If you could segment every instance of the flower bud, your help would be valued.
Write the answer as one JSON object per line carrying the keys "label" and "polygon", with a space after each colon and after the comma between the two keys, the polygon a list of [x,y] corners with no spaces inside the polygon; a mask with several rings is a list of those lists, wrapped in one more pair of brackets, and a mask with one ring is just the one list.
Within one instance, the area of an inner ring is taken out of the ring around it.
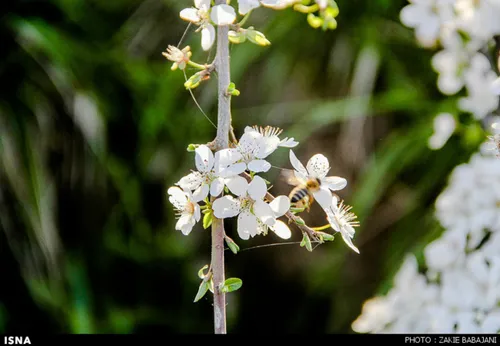
{"label": "flower bud", "polygon": [[197,87],[198,87],[201,82],[210,78],[209,74],[204,70],[196,73],[189,78],[184,84],[184,85],[187,89],[193,89]]}
{"label": "flower bud", "polygon": [[264,34],[251,28],[245,30],[246,37],[253,43],[262,46],[266,46],[271,44],[271,42],[266,38]]}
{"label": "flower bud", "polygon": [[311,13],[307,15],[307,20],[310,26],[316,29],[322,26],[324,21],[323,20],[322,18],[316,16],[312,13]]}
{"label": "flower bud", "polygon": [[239,32],[233,31],[232,30],[228,32],[228,38],[231,43],[236,44],[242,43],[246,41],[246,37],[244,32],[242,31],[237,31]]}
{"label": "flower bud", "polygon": [[174,62],[171,69],[174,70],[178,69],[184,70],[192,55],[192,53],[190,50],[190,46],[187,46],[181,50],[174,46],[169,45],[166,52],[162,52],[162,54],[167,60]]}
{"label": "flower bud", "polygon": [[190,152],[194,152],[199,145],[197,144],[189,144],[187,148],[187,151]]}

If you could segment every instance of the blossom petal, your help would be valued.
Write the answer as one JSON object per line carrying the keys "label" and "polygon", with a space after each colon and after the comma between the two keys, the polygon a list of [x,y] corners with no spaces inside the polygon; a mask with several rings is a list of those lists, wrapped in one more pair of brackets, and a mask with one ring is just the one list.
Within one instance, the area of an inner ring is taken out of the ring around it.
{"label": "blossom petal", "polygon": [[260,6],[260,4],[258,0],[238,0],[238,10],[239,14],[244,15],[250,11],[251,10]]}
{"label": "blossom petal", "polygon": [[202,180],[202,175],[198,172],[192,172],[186,176],[182,177],[176,185],[180,186],[182,189],[191,190],[195,190],[202,184],[203,178]]}
{"label": "blossom petal", "polygon": [[500,77],[493,81],[492,84],[492,90],[494,94],[499,95],[500,95]]}
{"label": "blossom petal", "polygon": [[308,172],[310,176],[317,178],[324,178],[330,169],[329,163],[327,158],[324,155],[320,154],[316,154],[310,158],[307,164],[307,172]]}
{"label": "blossom petal", "polygon": [[329,189],[323,186],[321,186],[321,188],[317,191],[313,192],[313,196],[314,198],[322,208],[329,208],[332,202],[332,194]]}
{"label": "blossom petal", "polygon": [[256,217],[258,217],[265,225],[272,226],[276,221],[275,215],[269,204],[261,200],[256,200],[253,206],[253,211]]}
{"label": "blossom petal", "polygon": [[198,202],[204,200],[208,195],[210,189],[208,184],[203,184],[193,192],[192,197],[193,201]]}
{"label": "blossom petal", "polygon": [[224,149],[215,153],[215,173],[218,175],[225,169],[243,159],[241,153],[236,149]]}
{"label": "blossom petal", "polygon": [[271,208],[275,214],[276,218],[283,216],[290,208],[290,199],[286,196],[282,195],[277,197],[271,202],[269,204]]}
{"label": "blossom petal", "polygon": [[206,11],[211,8],[210,7],[211,0],[194,0],[195,6],[197,8]]}
{"label": "blossom petal", "polygon": [[178,220],[175,227],[176,230],[180,230],[184,235],[189,235],[192,229],[195,224],[195,221],[192,215],[187,214],[183,214]]}
{"label": "blossom petal", "polygon": [[233,7],[226,4],[222,4],[212,7],[212,8],[210,16],[211,20],[216,24],[220,26],[225,25],[231,24],[235,21],[236,17],[236,15],[235,11]]}
{"label": "blossom petal", "polygon": [[341,235],[345,243],[354,251],[359,254],[360,253],[358,249],[352,242],[351,238],[346,230],[345,232],[344,229],[341,229]]}
{"label": "blossom petal", "polygon": [[254,176],[252,181],[249,184],[248,189],[248,193],[252,199],[257,200],[262,200],[266,194],[267,190],[267,186],[264,180],[259,176]]}
{"label": "blossom petal", "polygon": [[213,202],[212,207],[214,216],[220,219],[234,217],[240,213],[240,201],[231,196],[224,196],[217,199]]}
{"label": "blossom petal", "polygon": [[301,174],[304,178],[308,176],[308,173],[306,169],[302,164],[297,158],[293,151],[294,150],[290,150],[289,157],[291,163],[294,169]]}
{"label": "blossom petal", "polygon": [[253,127],[249,126],[245,126],[244,131],[244,133],[250,132],[259,133],[259,131],[258,131]]}
{"label": "blossom petal", "polygon": [[169,195],[169,200],[173,205],[176,209],[183,210],[188,200],[186,193],[183,190],[178,187],[170,187],[167,191],[167,192],[170,196]]}
{"label": "blossom petal", "polygon": [[242,196],[247,193],[248,185],[249,185],[246,179],[240,176],[233,176],[235,177],[227,178],[224,180],[225,184],[231,192],[237,196]]}
{"label": "blossom petal", "polygon": [[283,239],[290,239],[291,237],[291,232],[289,228],[284,222],[280,220],[276,220],[275,224],[272,226],[270,226],[270,229],[278,236]]}
{"label": "blossom petal", "polygon": [[224,179],[222,178],[216,178],[210,185],[210,195],[214,197],[218,197],[223,190],[224,186]]}
{"label": "blossom petal", "polygon": [[247,166],[249,170],[255,172],[255,173],[266,172],[271,168],[271,164],[265,160],[253,160],[247,164],[249,165]]}
{"label": "blossom petal", "polygon": [[246,131],[241,137],[238,143],[238,149],[243,155],[248,156],[253,158],[259,149],[259,141],[262,141],[263,135],[253,129],[252,130]]}
{"label": "blossom petal", "polygon": [[200,22],[201,18],[199,17],[197,9],[193,8],[187,8],[180,11],[180,18],[184,20],[196,23]]}
{"label": "blossom petal", "polygon": [[216,36],[215,28],[210,24],[206,24],[201,31],[201,44],[202,48],[204,51],[208,51],[212,46],[215,40],[215,34]]}
{"label": "blossom petal", "polygon": [[194,218],[197,223],[200,220],[201,216],[201,210],[200,206],[196,203],[194,206]]}
{"label": "blossom petal", "polygon": [[225,178],[236,176],[242,173],[247,169],[247,165],[243,162],[239,162],[229,166],[218,173],[219,176]]}
{"label": "blossom petal", "polygon": [[321,180],[321,184],[326,186],[328,188],[333,191],[337,191],[342,189],[346,187],[347,185],[347,180],[344,178],[336,176],[329,176],[331,177],[326,177],[322,179]]}
{"label": "blossom petal", "polygon": [[214,156],[212,152],[209,147],[205,145],[201,145],[195,149],[195,161],[198,171],[205,173],[209,172],[213,167],[214,163]]}
{"label": "blossom petal", "polygon": [[300,143],[296,141],[295,142],[294,138],[286,138],[282,140],[281,141],[279,144],[280,147],[292,148],[298,145]]}
{"label": "blossom petal", "polygon": [[492,311],[486,317],[483,321],[481,325],[482,330],[480,331],[483,333],[498,333],[499,330],[500,332],[500,311]]}
{"label": "blossom petal", "polygon": [[246,210],[239,214],[237,224],[237,230],[239,235],[242,240],[247,240],[251,237],[255,236],[257,234],[258,222],[257,218],[252,214]]}
{"label": "blossom petal", "polygon": [[272,136],[263,136],[257,141],[258,147],[258,149],[256,153],[256,157],[261,159],[265,158],[274,152],[278,147],[280,143],[279,137],[274,135]]}

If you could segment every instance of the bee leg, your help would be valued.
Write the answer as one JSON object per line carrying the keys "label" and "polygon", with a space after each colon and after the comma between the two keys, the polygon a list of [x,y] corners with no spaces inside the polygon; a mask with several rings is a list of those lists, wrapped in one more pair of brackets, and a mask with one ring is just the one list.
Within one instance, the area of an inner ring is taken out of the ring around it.
{"label": "bee leg", "polygon": [[308,214],[310,212],[310,208],[312,204],[314,201],[314,199],[312,195],[310,196],[309,197],[307,201],[307,210]]}

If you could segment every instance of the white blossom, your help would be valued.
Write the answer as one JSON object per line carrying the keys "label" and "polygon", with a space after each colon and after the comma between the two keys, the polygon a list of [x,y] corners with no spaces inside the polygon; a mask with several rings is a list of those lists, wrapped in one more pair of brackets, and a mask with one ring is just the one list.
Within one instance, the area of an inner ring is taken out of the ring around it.
{"label": "white blossom", "polygon": [[478,53],[471,58],[470,64],[469,68],[464,71],[464,78],[468,92],[467,97],[460,99],[459,104],[462,110],[471,112],[476,119],[481,119],[498,108],[499,102],[499,98],[497,92],[496,94],[494,88],[497,78],[497,76],[495,72],[491,70],[491,66],[487,58],[482,54]]}
{"label": "white blossom", "polygon": [[314,198],[319,203],[322,208],[328,208],[332,202],[332,195],[331,191],[337,191],[343,189],[347,184],[347,180],[344,178],[336,176],[326,176],[330,170],[329,160],[323,154],[316,154],[309,159],[306,167],[299,161],[292,150],[290,150],[289,157],[294,170],[295,177],[301,184],[306,185],[308,180],[314,179],[319,181],[320,185],[318,190],[312,192]]}
{"label": "white blossom", "polygon": [[433,0],[410,0],[410,3],[401,10],[400,17],[402,23],[407,26],[415,29],[415,33],[418,41],[425,47],[429,47],[434,46],[440,35],[441,28],[450,17],[453,10],[453,0],[443,0],[439,1]]}
{"label": "white blossom", "polygon": [[238,0],[238,11],[241,15],[245,15],[246,14],[250,11],[260,6],[260,1],[258,0]]}
{"label": "white blossom", "polygon": [[261,0],[260,3],[265,7],[271,8],[277,10],[281,10],[289,7],[297,3],[301,3],[301,0]]}
{"label": "white blossom", "polygon": [[428,144],[431,149],[436,150],[442,148],[454,132],[456,127],[456,123],[455,119],[452,114],[446,113],[439,113],[434,119],[434,131],[433,135],[429,139]]}
{"label": "white blossom", "polygon": [[246,187],[241,181],[241,188],[245,193],[236,198],[229,195],[221,197],[215,200],[212,205],[214,216],[221,219],[234,217],[238,216],[237,225],[237,230],[240,238],[246,240],[259,234],[266,233],[268,227],[276,233],[277,235],[286,239],[290,237],[290,233],[288,227],[284,228],[285,224],[276,219],[280,216],[286,213],[289,208],[289,201],[287,196],[280,196],[276,198],[269,204],[264,201],[267,191],[267,186],[264,180],[258,176],[254,176],[251,182]]}
{"label": "white blossom", "polygon": [[339,202],[336,196],[333,196],[330,204],[328,208],[325,208],[327,219],[333,229],[341,234],[342,238],[347,245],[359,255],[359,251],[357,247],[353,245],[352,238],[354,237],[355,231],[354,227],[358,227],[360,222],[356,221],[357,217],[354,213],[350,212],[351,208],[350,206],[344,205],[343,201]]}
{"label": "white blossom", "polygon": [[444,48],[436,52],[431,61],[433,69],[438,72],[437,87],[444,95],[454,95],[465,87],[467,96],[458,99],[458,106],[461,110],[472,113],[474,119],[483,119],[499,108],[500,82],[494,68],[482,52],[489,52],[489,46],[495,36],[500,34],[500,6],[498,0],[409,0],[409,4],[402,9],[400,15],[401,22],[405,25],[414,29],[417,40],[425,47],[435,47],[439,44]]}
{"label": "white blossom", "polygon": [[216,32],[212,22],[218,25],[225,25],[232,24],[236,18],[236,14],[233,8],[226,4],[222,4],[211,7],[211,0],[194,0],[195,7],[186,8],[180,11],[180,16],[182,19],[198,25],[201,31],[201,45],[203,50],[208,51],[212,46],[215,40]]}
{"label": "white blossom", "polygon": [[201,145],[195,149],[195,163],[198,171],[194,171],[181,179],[177,184],[181,189],[194,191],[193,196],[196,200],[200,201],[206,198],[209,194],[214,197],[217,197],[223,190],[225,183],[223,178],[217,176],[217,174],[214,169],[216,166],[215,158],[211,150],[205,145]]}
{"label": "white blossom", "polygon": [[450,177],[447,187],[436,200],[436,216],[445,229],[442,235],[424,248],[424,256],[427,272],[419,273],[417,262],[410,254],[396,276],[393,286],[387,295],[377,297],[365,303],[361,314],[351,326],[356,332],[364,333],[500,333],[500,327],[500,236],[500,160],[490,153],[477,152],[467,163],[455,168]]}
{"label": "white blossom", "polygon": [[236,148],[232,148],[220,150],[215,154],[218,158],[218,170],[223,177],[239,174],[247,170],[257,173],[270,171],[271,164],[265,159],[279,147],[295,147],[298,143],[292,138],[279,139],[280,129],[271,127],[260,128],[247,126],[244,133],[237,144]]}
{"label": "white blossom", "polygon": [[200,207],[197,202],[193,200],[193,197],[189,191],[184,191],[178,187],[170,187],[167,192],[169,196],[169,200],[173,205],[176,211],[177,217],[178,215],[178,220],[175,226],[175,230],[180,230],[184,235],[188,235],[191,231],[194,225],[199,221],[201,216]]}

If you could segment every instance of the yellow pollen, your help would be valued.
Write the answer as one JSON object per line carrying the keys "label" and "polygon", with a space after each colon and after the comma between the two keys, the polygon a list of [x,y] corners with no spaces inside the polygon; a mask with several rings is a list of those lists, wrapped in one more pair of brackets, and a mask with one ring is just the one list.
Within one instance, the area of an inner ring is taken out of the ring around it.
{"label": "yellow pollen", "polygon": [[190,214],[194,214],[195,208],[194,204],[192,202],[188,202],[185,207],[185,211],[186,211]]}

